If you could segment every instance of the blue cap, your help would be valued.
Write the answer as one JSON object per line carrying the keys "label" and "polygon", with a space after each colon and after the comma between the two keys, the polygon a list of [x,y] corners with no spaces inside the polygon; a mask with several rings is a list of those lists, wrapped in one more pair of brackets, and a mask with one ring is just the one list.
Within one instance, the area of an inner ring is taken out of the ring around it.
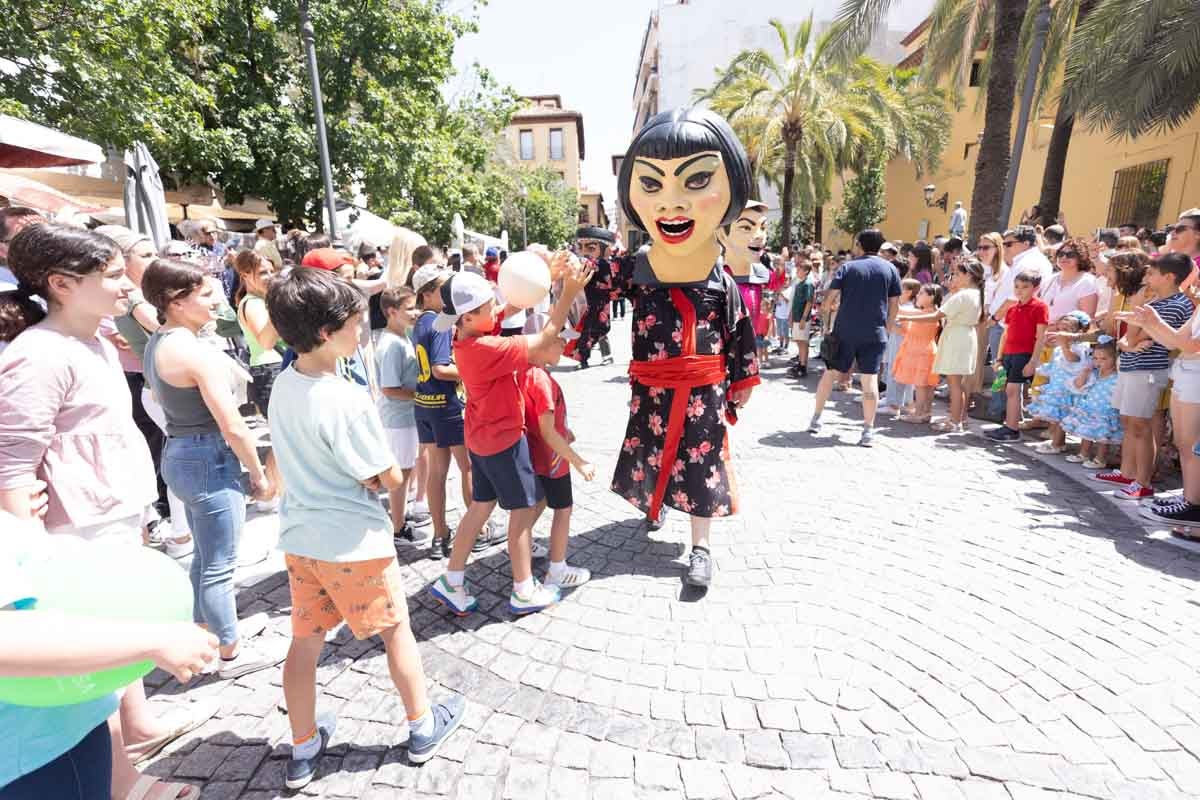
{"label": "blue cap", "polygon": [[488,247],[485,251],[485,258],[491,259],[492,258],[499,258],[499,249],[495,247]]}

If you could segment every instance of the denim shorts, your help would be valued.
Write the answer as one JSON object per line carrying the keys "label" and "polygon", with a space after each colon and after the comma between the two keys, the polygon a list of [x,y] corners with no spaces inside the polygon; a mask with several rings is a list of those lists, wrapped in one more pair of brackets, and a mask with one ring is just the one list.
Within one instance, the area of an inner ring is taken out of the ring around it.
{"label": "denim shorts", "polygon": [[483,456],[470,452],[472,476],[473,501],[486,503],[496,501],[503,510],[511,510],[534,507],[543,497],[543,490],[533,470],[526,438],[523,434],[518,441],[507,449],[491,455]]}

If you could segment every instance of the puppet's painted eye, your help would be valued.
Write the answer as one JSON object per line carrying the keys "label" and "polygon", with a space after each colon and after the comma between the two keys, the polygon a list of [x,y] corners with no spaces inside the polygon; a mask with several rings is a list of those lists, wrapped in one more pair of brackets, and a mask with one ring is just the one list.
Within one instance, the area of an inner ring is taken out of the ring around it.
{"label": "puppet's painted eye", "polygon": [[660,181],[650,176],[640,176],[639,179],[642,189],[647,193],[654,193],[662,189],[662,185]]}
{"label": "puppet's painted eye", "polygon": [[706,188],[709,184],[713,175],[713,171],[703,171],[694,173],[687,178],[685,182],[686,188],[690,190],[700,190]]}

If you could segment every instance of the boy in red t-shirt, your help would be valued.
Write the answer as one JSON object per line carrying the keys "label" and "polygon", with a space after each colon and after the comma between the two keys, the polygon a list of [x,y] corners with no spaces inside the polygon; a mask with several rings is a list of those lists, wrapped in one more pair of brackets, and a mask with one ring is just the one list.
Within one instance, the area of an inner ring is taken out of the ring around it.
{"label": "boy in red t-shirt", "polygon": [[564,270],[563,291],[551,312],[549,321],[539,334],[506,337],[492,336],[497,309],[493,287],[481,276],[466,271],[455,274],[440,289],[444,308],[434,323],[435,330],[445,331],[457,325],[458,337],[454,347],[455,361],[466,392],[465,438],[472,469],[472,501],[459,524],[445,574],[430,587],[431,594],[459,616],[469,613],[478,604],[465,588],[465,566],[474,542],[496,503],[509,512],[508,545],[514,583],[509,605],[513,614],[526,614],[542,610],[558,602],[559,590],[539,585],[531,575],[531,532],[542,493],[533,471],[525,429],[524,403],[517,377],[532,363],[545,359],[558,347],[557,339],[573,300],[592,275],[591,267],[583,267],[573,255],[563,252],[554,256],[552,275]]}
{"label": "boy in red t-shirt", "polygon": [[987,436],[996,441],[1018,441],[1020,437],[1020,426],[1024,385],[1032,380],[1038,363],[1049,321],[1049,306],[1036,296],[1041,280],[1040,274],[1034,271],[1024,271],[1014,278],[1014,292],[1017,303],[1009,308],[1005,315],[1005,329],[999,348],[1001,356],[996,359],[996,368],[1004,367],[1006,374],[1006,417],[1002,426],[986,432]]}
{"label": "boy in red t-shirt", "polygon": [[580,333],[566,326],[560,333],[544,359],[531,357],[531,365],[521,378],[525,407],[525,423],[533,469],[545,496],[537,507],[537,519],[547,506],[553,510],[550,544],[549,567],[545,581],[546,587],[575,588],[591,579],[588,569],[567,565],[566,557],[573,500],[570,466],[574,466],[587,481],[594,480],[595,468],[572,449],[571,444],[575,438],[566,424],[566,405],[562,389],[545,368],[558,363],[567,343],[578,338]]}

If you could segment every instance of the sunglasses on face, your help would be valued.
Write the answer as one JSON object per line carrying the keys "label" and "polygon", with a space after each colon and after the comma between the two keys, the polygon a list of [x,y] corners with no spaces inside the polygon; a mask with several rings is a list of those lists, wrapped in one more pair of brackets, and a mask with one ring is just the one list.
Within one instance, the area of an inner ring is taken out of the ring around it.
{"label": "sunglasses on face", "polygon": [[1074,251],[1060,251],[1056,255],[1057,258],[1066,258],[1079,259],[1079,253]]}
{"label": "sunglasses on face", "polygon": [[994,250],[995,246],[991,244],[980,244],[977,248],[978,251],[987,251]]}

